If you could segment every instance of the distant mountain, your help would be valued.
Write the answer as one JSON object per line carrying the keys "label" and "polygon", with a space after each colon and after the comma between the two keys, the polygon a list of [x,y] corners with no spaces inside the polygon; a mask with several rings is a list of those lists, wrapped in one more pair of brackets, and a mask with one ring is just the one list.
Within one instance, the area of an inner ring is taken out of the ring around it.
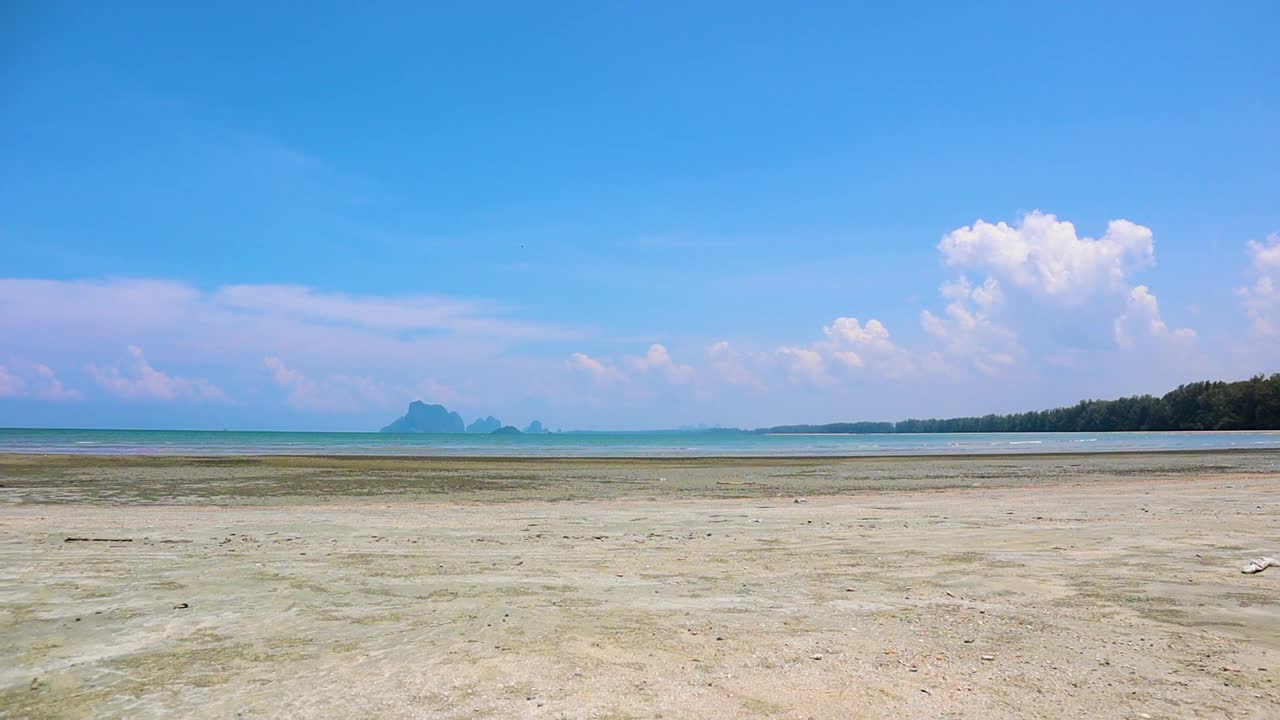
{"label": "distant mountain", "polygon": [[380,430],[385,433],[463,433],[465,429],[462,418],[455,412],[450,411],[442,405],[429,405],[419,401],[413,401],[409,406],[405,415]]}
{"label": "distant mountain", "polygon": [[518,435],[523,434],[519,429],[513,426],[503,426],[490,432],[493,435]]}
{"label": "distant mountain", "polygon": [[524,433],[529,434],[542,434],[547,432],[540,421],[534,420],[524,429]]}
{"label": "distant mountain", "polygon": [[489,416],[485,418],[477,419],[466,427],[466,433],[490,433],[501,428],[502,424],[498,419],[492,416]]}

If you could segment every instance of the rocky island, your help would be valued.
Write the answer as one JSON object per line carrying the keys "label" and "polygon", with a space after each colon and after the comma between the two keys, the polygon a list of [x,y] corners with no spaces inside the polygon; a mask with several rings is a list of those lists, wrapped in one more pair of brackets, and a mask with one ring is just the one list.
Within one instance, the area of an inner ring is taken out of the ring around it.
{"label": "rocky island", "polygon": [[406,414],[381,429],[382,433],[462,433],[466,431],[461,416],[438,404],[429,405],[421,401],[413,401],[408,407]]}
{"label": "rocky island", "polygon": [[410,403],[405,414],[379,430],[384,433],[421,433],[444,434],[470,433],[483,434],[542,434],[548,432],[540,421],[534,419],[522,430],[514,426],[505,426],[498,418],[491,416],[476,419],[468,425],[458,413],[438,404],[427,404],[420,400]]}
{"label": "rocky island", "polygon": [[466,426],[466,432],[471,433],[491,433],[499,429],[503,426],[500,420],[492,416],[478,419]]}

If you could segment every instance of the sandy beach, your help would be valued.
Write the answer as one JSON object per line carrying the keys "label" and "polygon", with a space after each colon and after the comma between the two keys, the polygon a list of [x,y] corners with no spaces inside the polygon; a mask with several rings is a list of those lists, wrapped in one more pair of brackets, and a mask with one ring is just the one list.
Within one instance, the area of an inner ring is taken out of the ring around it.
{"label": "sandy beach", "polygon": [[1243,452],[933,458],[632,460],[536,459],[0,457],[0,718],[1257,718],[1280,717],[1280,569],[1244,576],[1239,570],[1252,556],[1280,554],[1280,452]]}

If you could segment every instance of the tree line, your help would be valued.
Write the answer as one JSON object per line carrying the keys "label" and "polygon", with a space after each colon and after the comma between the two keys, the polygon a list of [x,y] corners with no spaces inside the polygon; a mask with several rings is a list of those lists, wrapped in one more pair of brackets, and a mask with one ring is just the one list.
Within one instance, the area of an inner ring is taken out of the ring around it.
{"label": "tree line", "polygon": [[1185,384],[1162,396],[1143,395],[1107,400],[1084,400],[1073,406],[1012,414],[942,419],[909,419],[894,423],[838,423],[827,425],[799,425],[770,428],[763,432],[858,433],[1051,432],[1171,431],[1178,430],[1280,430],[1280,372],[1269,376],[1260,375],[1238,382],[1208,381]]}

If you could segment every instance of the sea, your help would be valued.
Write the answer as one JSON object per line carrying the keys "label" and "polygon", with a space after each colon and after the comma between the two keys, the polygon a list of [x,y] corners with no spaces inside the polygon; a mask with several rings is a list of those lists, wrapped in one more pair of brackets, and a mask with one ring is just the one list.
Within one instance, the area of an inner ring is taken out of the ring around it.
{"label": "sea", "polygon": [[0,453],[136,455],[341,455],[366,456],[655,457],[731,457],[973,455],[1033,453],[1076,453],[1280,448],[1280,432],[981,433],[902,434],[762,434],[716,432],[593,432],[513,435],[461,434],[392,434],[365,432],[298,432],[65,429],[0,429]]}

